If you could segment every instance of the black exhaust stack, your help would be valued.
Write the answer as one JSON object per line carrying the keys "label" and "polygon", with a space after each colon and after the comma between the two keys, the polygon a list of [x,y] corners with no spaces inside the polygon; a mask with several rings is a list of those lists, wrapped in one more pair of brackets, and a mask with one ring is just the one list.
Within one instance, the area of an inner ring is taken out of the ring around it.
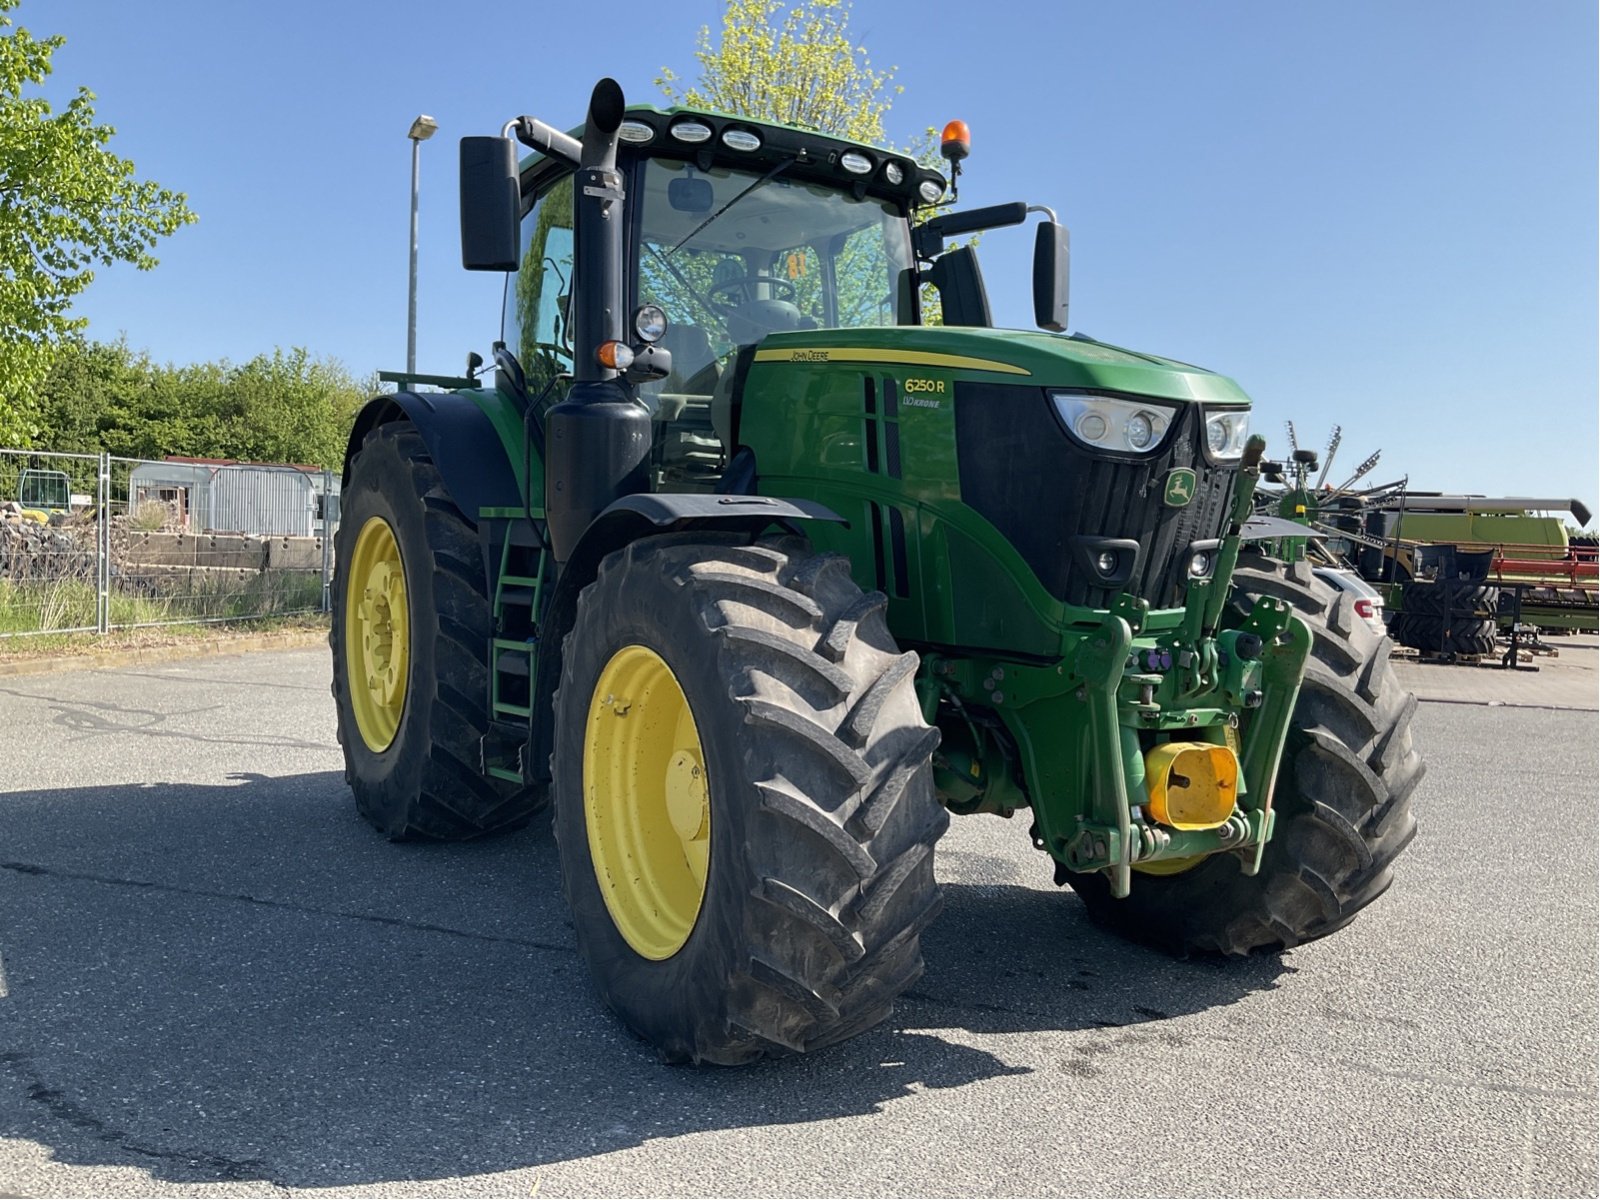
{"label": "black exhaust stack", "polygon": [[631,341],[624,331],[624,181],[616,166],[617,135],[626,107],[620,86],[608,77],[596,84],[587,115],[575,183],[573,325],[575,361],[574,381],[566,399],[551,409],[546,418],[546,514],[551,544],[558,564],[564,564],[593,519],[618,497],[649,490],[646,462],[651,446],[651,416],[618,372],[601,364],[596,352],[605,341]]}

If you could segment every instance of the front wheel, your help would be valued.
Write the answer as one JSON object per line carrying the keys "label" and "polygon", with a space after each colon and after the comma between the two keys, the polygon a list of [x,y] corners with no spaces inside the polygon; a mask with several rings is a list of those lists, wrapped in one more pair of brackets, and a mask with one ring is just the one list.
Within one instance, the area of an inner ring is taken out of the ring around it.
{"label": "front wheel", "polygon": [[1235,574],[1233,610],[1240,619],[1261,595],[1287,600],[1312,628],[1313,642],[1275,787],[1276,829],[1256,876],[1243,875],[1239,854],[1213,854],[1188,871],[1170,875],[1138,874],[1127,899],[1114,899],[1104,875],[1071,875],[1069,879],[1098,921],[1130,937],[1174,951],[1237,954],[1291,947],[1336,932],[1391,886],[1393,862],[1417,832],[1409,801],[1424,769],[1409,732],[1416,699],[1399,685],[1390,665],[1391,640],[1372,631],[1354,611],[1354,597],[1315,580],[1305,562],[1285,566],[1259,555],[1245,554]]}
{"label": "front wheel", "polygon": [[922,970],[919,935],[939,907],[931,851],[949,821],[933,794],[930,759],[938,735],[923,722],[912,686],[917,657],[899,652],[886,629],[882,594],[861,594],[842,557],[813,555],[799,539],[754,544],[687,533],[647,539],[610,555],[583,594],[565,649],[555,717],[554,825],[579,947],[605,1003],[669,1061],[729,1064],[828,1045],[878,1023]]}

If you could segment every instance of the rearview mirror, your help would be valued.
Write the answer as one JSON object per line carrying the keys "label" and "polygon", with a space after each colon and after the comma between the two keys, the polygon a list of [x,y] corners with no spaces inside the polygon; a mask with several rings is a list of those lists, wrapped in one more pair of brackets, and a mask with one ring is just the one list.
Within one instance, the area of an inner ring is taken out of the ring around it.
{"label": "rearview mirror", "polygon": [[1051,221],[1044,221],[1037,227],[1033,272],[1033,287],[1036,324],[1041,328],[1055,332],[1065,332],[1068,326],[1069,288],[1069,233],[1066,227]]}
{"label": "rearview mirror", "polygon": [[693,214],[709,212],[714,205],[714,190],[709,180],[698,177],[685,177],[670,180],[668,186],[668,198],[670,207],[675,211]]}
{"label": "rearview mirror", "polygon": [[490,136],[469,136],[460,140],[460,208],[463,268],[478,271],[507,271],[517,269],[519,247],[520,187],[514,142],[510,139]]}

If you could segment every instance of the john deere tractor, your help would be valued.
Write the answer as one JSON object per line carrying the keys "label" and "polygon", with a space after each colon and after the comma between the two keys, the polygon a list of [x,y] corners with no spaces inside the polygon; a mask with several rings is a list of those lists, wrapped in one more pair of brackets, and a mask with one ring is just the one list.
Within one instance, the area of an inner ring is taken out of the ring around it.
{"label": "john deere tractor", "polygon": [[[506,275],[502,331],[490,377],[473,354],[464,378],[411,377],[358,415],[346,459],[332,643],[340,734],[358,810],[389,837],[468,838],[522,826],[548,802],[578,944],[606,1004],[669,1060],[728,1064],[829,1045],[878,1023],[922,970],[919,936],[940,908],[933,852],[951,814],[1013,817],[1103,924],[1181,953],[1275,951],[1336,931],[1385,890],[1414,828],[1408,800],[1422,772],[1388,654],[1340,594],[1250,551],[1250,510],[1264,442],[1247,434],[1248,397],[1227,377],[1066,332],[1068,236],[1049,211],[1020,203],[952,212],[947,178],[905,156],[818,133],[709,112],[627,107],[616,83],[600,81],[581,127],[568,134],[527,116],[460,144],[463,265]],[[994,329],[974,249],[950,240],[1037,213],[1033,294],[1039,332]],[[966,145],[957,130],[946,150],[957,170]]]}

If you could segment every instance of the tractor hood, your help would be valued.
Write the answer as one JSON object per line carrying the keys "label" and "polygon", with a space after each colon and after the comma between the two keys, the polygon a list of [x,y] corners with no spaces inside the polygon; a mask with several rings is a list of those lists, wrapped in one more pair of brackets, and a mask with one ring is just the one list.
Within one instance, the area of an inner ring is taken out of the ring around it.
{"label": "tractor hood", "polygon": [[756,354],[756,362],[854,363],[891,365],[954,372],[958,377],[1031,384],[1046,387],[1100,390],[1179,401],[1248,404],[1250,399],[1232,379],[1195,366],[1123,349],[1079,335],[1066,336],[1039,332],[972,328],[900,326],[843,330],[814,330],[774,333],[763,339]]}

